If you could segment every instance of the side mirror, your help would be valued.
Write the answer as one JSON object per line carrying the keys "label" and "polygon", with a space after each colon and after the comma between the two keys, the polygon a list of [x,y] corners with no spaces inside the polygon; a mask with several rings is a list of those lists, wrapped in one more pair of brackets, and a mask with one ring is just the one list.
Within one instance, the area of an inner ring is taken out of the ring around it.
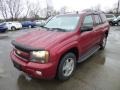
{"label": "side mirror", "polygon": [[93,27],[91,26],[84,26],[80,28],[81,33],[82,32],[89,31],[93,30]]}

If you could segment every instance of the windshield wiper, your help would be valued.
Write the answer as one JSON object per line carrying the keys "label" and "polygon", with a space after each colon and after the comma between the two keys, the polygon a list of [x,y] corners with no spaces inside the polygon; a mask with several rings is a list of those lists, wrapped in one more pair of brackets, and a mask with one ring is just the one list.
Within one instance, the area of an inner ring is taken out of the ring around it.
{"label": "windshield wiper", "polygon": [[66,32],[66,30],[61,28],[50,28],[53,30],[61,31]]}
{"label": "windshield wiper", "polygon": [[42,26],[40,26],[41,28],[50,29],[50,28]]}
{"label": "windshield wiper", "polygon": [[44,28],[50,31],[54,31],[54,30],[66,32],[67,30],[60,28],[50,28],[42,26],[40,27],[43,28]]}

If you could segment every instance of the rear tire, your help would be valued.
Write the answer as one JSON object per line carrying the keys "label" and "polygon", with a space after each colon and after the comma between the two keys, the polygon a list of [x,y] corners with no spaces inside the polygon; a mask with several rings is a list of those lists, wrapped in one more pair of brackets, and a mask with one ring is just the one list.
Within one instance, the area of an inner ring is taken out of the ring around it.
{"label": "rear tire", "polygon": [[105,48],[107,40],[107,37],[105,35],[103,39],[102,38],[102,43],[100,45],[100,50],[103,50]]}
{"label": "rear tire", "polygon": [[70,52],[70,53],[65,54],[62,58],[60,62],[58,67],[57,78],[62,81],[67,80],[71,77],[76,67],[76,58],[75,54]]}
{"label": "rear tire", "polygon": [[29,24],[28,28],[32,28],[31,24],[30,26]]}

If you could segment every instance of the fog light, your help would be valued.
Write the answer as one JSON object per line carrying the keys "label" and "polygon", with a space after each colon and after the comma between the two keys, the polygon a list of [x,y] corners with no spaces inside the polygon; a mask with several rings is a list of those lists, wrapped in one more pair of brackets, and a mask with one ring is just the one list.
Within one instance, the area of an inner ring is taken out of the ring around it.
{"label": "fog light", "polygon": [[40,71],[36,71],[36,75],[37,74],[41,76],[42,74],[42,72]]}

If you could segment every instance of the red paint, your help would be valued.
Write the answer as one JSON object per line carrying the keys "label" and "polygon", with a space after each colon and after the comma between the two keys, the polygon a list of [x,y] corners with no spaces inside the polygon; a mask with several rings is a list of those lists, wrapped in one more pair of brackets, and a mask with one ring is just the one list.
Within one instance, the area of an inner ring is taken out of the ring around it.
{"label": "red paint", "polygon": [[[72,48],[77,48],[78,52],[79,50],[79,55],[84,53],[91,48],[96,44],[101,42],[101,40],[103,37],[105,33],[105,32],[109,30],[109,26],[107,21],[106,23],[96,26],[95,28],[94,26],[92,31],[88,31],[83,33],[80,32],[80,28],[82,25],[82,21],[83,23],[84,18],[88,13],[82,13],[80,14],[81,18],[79,21],[79,23],[74,31],[70,32],[60,32],[52,31],[40,30],[29,33],[16,39],[16,42],[22,43],[22,44],[30,46],[36,48],[43,48],[48,51],[49,51],[50,55],[48,63],[44,64],[37,63],[26,61],[19,57],[14,54],[14,50],[12,51],[10,55],[12,60],[21,65],[22,69],[22,71],[33,77],[48,79],[54,78],[56,76],[57,68],[59,64],[60,58],[63,54]],[[42,76],[37,75],[35,72],[37,70],[42,72]],[[24,52],[23,55],[26,55]],[[28,54],[27,57],[29,56]]]}

